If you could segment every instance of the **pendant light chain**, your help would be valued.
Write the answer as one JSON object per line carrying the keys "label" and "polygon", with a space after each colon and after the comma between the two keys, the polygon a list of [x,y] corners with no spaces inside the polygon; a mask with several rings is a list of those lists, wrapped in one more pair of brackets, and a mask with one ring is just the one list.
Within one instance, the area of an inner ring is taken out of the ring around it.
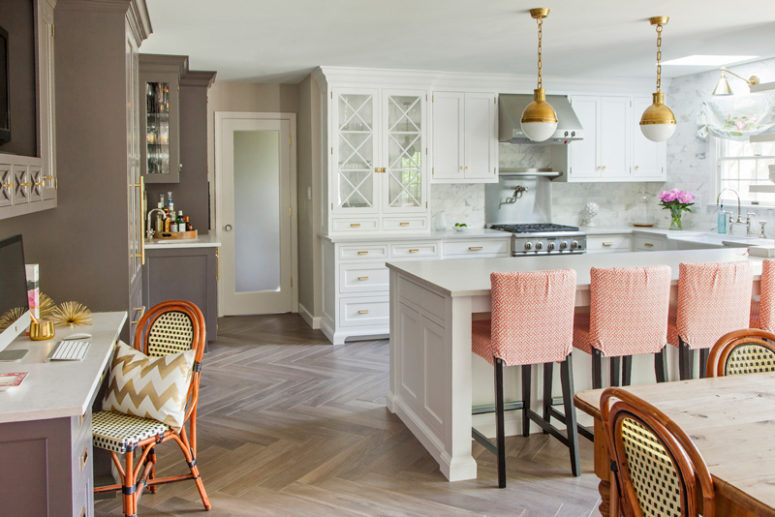
{"label": "pendant light chain", "polygon": [[663,25],[658,23],[656,28],[657,34],[657,55],[656,53],[657,61],[657,92],[661,92],[661,72],[662,70],[661,65],[662,53],[661,49],[662,41],[662,35]]}
{"label": "pendant light chain", "polygon": [[537,88],[542,90],[542,30],[543,18],[537,18],[538,32],[538,59],[537,63],[538,71],[538,81]]}

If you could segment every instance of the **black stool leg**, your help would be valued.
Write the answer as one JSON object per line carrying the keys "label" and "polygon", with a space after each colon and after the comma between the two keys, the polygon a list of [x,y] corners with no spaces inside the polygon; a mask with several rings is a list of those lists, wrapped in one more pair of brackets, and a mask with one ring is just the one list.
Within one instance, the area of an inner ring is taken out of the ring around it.
{"label": "black stool leg", "polygon": [[[549,362],[544,364],[543,387],[543,418],[548,424],[551,418],[552,396],[553,367],[555,363]],[[548,432],[544,430],[543,433],[545,434]]]}
{"label": "black stool leg", "polygon": [[692,351],[684,341],[679,336],[679,365],[680,379],[683,380],[691,379],[693,374],[692,355]]}
{"label": "black stool leg", "polygon": [[573,404],[574,389],[571,353],[561,364],[561,376],[566,428],[572,471],[574,476],[580,476],[580,465],[577,424],[575,408]]}
{"label": "black stool leg", "polygon": [[506,483],[505,449],[504,408],[503,372],[504,362],[500,359],[495,357],[495,387],[496,421],[496,439],[498,472],[498,484],[499,488],[506,488]]}
{"label": "black stool leg", "polygon": [[700,358],[699,370],[700,378],[705,378],[707,373],[707,366],[709,354],[709,348],[705,348],[700,350],[699,356]]}
{"label": "black stool leg", "polygon": [[666,381],[667,377],[667,364],[666,359],[665,348],[654,354],[655,368],[655,373],[657,382],[661,383]]}
{"label": "black stool leg", "polygon": [[522,365],[522,388],[523,410],[523,436],[529,436],[530,422],[531,400],[531,365]]}
{"label": "black stool leg", "polygon": [[620,357],[611,357],[610,362],[610,380],[611,386],[619,386]]}
{"label": "black stool leg", "polygon": [[628,386],[631,384],[632,362],[632,356],[628,355],[622,357],[622,386]]}
{"label": "black stool leg", "polygon": [[602,387],[602,354],[599,349],[592,348],[592,380],[594,389],[598,389]]}

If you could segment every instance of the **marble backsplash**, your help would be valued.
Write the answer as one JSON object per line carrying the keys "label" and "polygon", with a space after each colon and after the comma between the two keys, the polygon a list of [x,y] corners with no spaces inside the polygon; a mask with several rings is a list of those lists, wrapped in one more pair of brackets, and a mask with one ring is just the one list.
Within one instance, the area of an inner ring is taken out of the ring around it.
{"label": "marble backsplash", "polygon": [[[714,163],[710,141],[697,136],[697,118],[704,100],[713,89],[719,76],[718,70],[672,78],[666,92],[667,103],[674,111],[678,124],[677,130],[667,144],[667,181],[663,183],[552,183],[552,222],[578,225],[581,211],[589,201],[599,205],[599,213],[592,221],[598,226],[625,226],[635,222],[653,222],[658,227],[668,228],[670,220],[669,211],[659,208],[657,196],[660,190],[675,188],[692,191],[697,196],[694,211],[684,215],[684,229],[715,231],[717,211]],[[432,227],[436,230],[447,229],[456,222],[466,222],[471,228],[479,228],[485,225],[484,185],[476,184],[431,184]],[[501,169],[518,168],[550,168],[549,145],[499,143],[499,165]],[[775,81],[775,58],[731,68],[735,72],[746,77],[755,73],[764,82]],[[755,212],[754,220],[767,220],[768,235],[775,236],[775,209],[767,207],[745,207],[742,213]],[[731,87],[738,92],[746,87],[736,80]]]}

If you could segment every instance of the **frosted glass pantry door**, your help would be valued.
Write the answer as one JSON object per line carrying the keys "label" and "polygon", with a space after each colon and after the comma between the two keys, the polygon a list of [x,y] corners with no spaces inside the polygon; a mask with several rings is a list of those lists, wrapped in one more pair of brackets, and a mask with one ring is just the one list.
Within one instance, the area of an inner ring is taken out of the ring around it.
{"label": "frosted glass pantry door", "polygon": [[292,215],[290,122],[286,120],[241,119],[229,118],[229,114],[221,116],[217,157],[219,168],[217,189],[218,209],[218,223],[222,238],[219,313],[226,315],[280,313],[292,311],[294,307],[293,266],[295,260],[292,256]]}

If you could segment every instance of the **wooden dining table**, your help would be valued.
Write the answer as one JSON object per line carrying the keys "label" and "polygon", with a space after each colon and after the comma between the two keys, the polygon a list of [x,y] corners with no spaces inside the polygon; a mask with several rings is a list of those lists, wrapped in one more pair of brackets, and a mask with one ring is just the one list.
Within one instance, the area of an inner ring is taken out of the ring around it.
{"label": "wooden dining table", "polygon": [[[654,405],[680,426],[694,442],[705,460],[714,481],[716,516],[775,516],[775,373],[763,373],[633,386],[624,388]],[[600,414],[600,397],[602,389],[579,392],[574,399],[576,408],[594,417],[594,471],[600,480],[599,489],[602,500],[599,510],[602,515],[609,515],[611,497],[616,495],[611,489],[615,486],[610,468],[610,456]]]}

